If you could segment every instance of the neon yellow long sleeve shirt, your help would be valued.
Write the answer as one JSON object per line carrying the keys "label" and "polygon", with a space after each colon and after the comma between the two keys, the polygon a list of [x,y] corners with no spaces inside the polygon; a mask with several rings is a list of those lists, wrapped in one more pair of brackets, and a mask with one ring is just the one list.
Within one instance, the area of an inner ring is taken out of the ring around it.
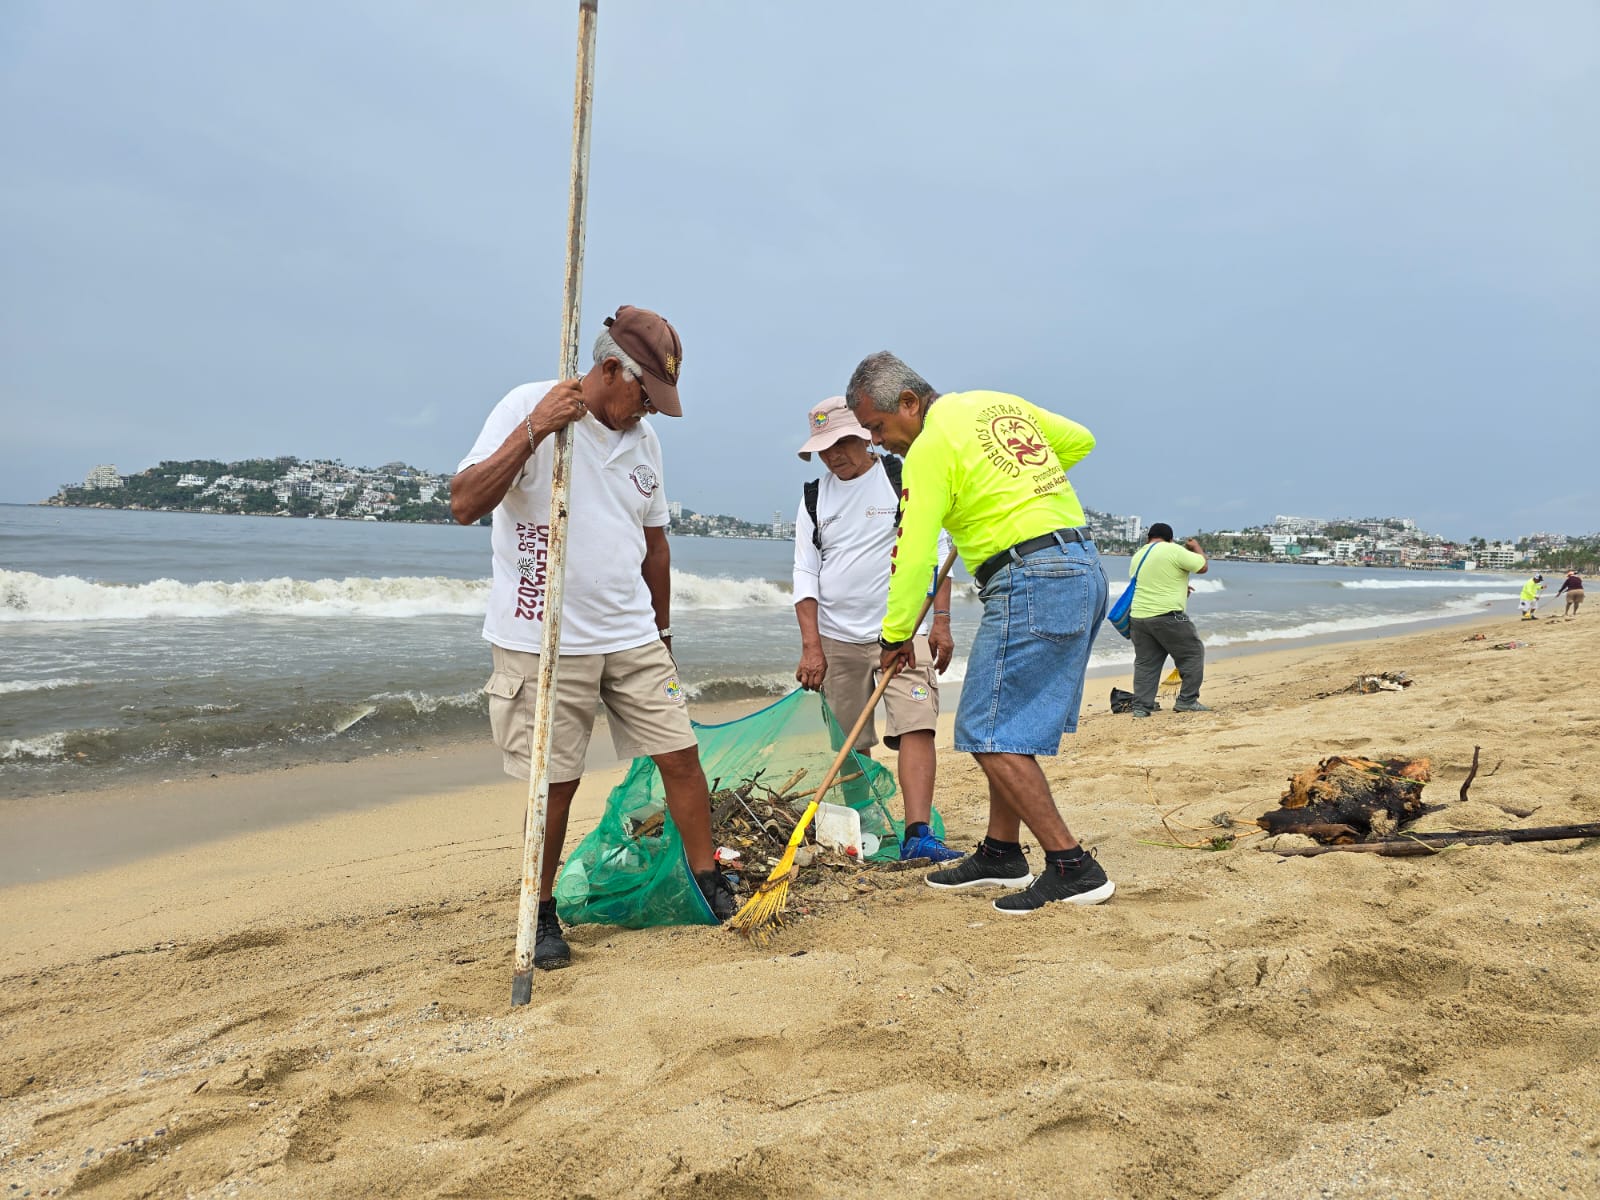
{"label": "neon yellow long sleeve shirt", "polygon": [[1081,526],[1085,515],[1066,472],[1090,453],[1096,440],[1085,427],[1013,395],[988,390],[943,394],[928,408],[922,429],[905,457],[902,482],[902,517],[894,552],[883,638],[895,642],[911,636],[917,612],[937,568],[937,543],[941,527],[949,533],[969,573],[994,553],[1054,529]]}

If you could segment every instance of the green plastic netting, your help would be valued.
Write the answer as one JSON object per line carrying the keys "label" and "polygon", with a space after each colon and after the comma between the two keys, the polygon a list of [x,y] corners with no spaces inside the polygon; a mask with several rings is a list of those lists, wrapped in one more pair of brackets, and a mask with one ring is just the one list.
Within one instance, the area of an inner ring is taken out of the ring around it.
{"label": "green plastic netting", "polygon": [[[573,852],[559,874],[554,893],[560,917],[570,924],[597,923],[637,928],[667,925],[716,923],[689,868],[680,838],[666,808],[661,778],[652,760],[640,757],[609,797],[601,821]],[[717,725],[695,725],[701,761],[711,788],[732,787],[762,771],[761,780],[775,788],[804,766],[803,789],[818,786],[843,741],[843,731],[818,693],[796,690],[768,707],[739,720]],[[902,824],[894,820],[887,806],[898,790],[891,771],[872,760],[853,753],[841,769],[841,777],[860,772],[860,778],[829,790],[827,801],[847,804],[860,814],[862,831],[880,839],[871,861],[896,860]],[[634,837],[629,832],[659,812],[665,817],[658,834]],[[935,810],[931,822],[935,834],[943,837],[943,822]],[[764,879],[767,872],[752,864],[752,885]]]}

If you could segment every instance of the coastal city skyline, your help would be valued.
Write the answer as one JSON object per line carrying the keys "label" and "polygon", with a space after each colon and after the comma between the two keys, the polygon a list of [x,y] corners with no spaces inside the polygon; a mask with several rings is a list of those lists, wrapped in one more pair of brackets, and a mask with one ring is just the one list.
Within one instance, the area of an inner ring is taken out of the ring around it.
{"label": "coastal city skyline", "polygon": [[[110,463],[93,466],[80,484],[65,483],[41,504],[249,515],[447,522],[451,475],[396,461],[376,467],[350,466],[339,460],[281,456],[235,464],[211,460],[171,461],[125,477]],[[1207,532],[1220,555],[1266,561],[1510,569],[1542,551],[1559,551],[1571,543],[1596,541],[1594,532],[1527,531],[1513,536],[1449,536],[1421,528],[1415,519],[1398,515],[1320,518],[1279,514],[1270,519]],[[669,501],[672,533],[785,540],[793,536],[792,509],[774,509],[770,522],[747,514],[700,512],[675,499]],[[1086,524],[1104,549],[1140,544],[1149,523],[1139,515],[1104,510],[1085,504]]]}

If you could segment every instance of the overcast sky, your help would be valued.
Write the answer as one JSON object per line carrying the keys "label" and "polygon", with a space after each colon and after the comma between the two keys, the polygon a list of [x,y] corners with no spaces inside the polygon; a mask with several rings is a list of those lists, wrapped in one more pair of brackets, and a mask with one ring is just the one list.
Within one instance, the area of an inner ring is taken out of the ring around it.
{"label": "overcast sky", "polygon": [[[760,518],[793,510],[808,469],[795,458],[809,405],[841,390],[860,356],[892,348],[942,390],[1010,390],[1090,426],[1100,446],[1072,475],[1086,504],[1192,530],[1302,515],[1405,515],[1454,537],[1600,529],[1600,7],[1592,2],[1197,3],[601,0],[583,324],[584,343],[621,302],[662,310],[684,337],[683,421],[658,418],[670,495],[692,508]],[[5,0],[0,28],[0,501],[35,502],[104,461],[133,473],[166,458],[293,455],[452,469],[503,392],[557,370],[577,1],[231,0]]]}

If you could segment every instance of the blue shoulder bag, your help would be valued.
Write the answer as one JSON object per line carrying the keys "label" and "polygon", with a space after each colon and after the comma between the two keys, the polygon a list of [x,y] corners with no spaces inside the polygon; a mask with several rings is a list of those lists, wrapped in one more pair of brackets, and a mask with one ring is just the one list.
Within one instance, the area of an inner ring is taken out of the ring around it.
{"label": "blue shoulder bag", "polygon": [[1116,601],[1107,612],[1107,619],[1124,638],[1131,637],[1131,607],[1138,575],[1147,561],[1153,546],[1147,546],[1138,566],[1134,571],[1129,582]]}

